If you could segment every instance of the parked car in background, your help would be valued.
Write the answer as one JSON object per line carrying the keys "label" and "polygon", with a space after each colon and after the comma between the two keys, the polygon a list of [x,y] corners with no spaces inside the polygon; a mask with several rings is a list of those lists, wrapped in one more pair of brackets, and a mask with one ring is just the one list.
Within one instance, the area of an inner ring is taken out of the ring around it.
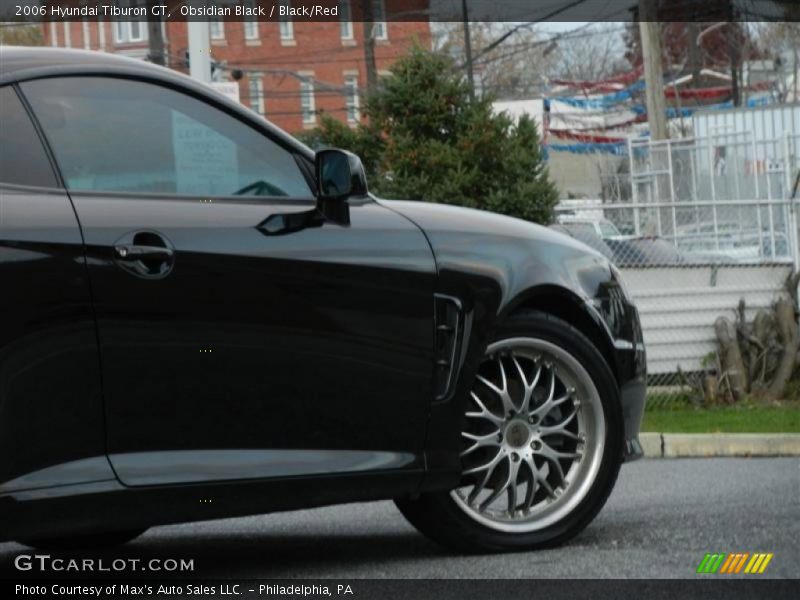
{"label": "parked car in background", "polygon": [[681,264],[686,260],[676,247],[668,241],[661,238],[653,237],[616,235],[605,238],[598,235],[597,231],[602,228],[608,231],[613,231],[606,225],[601,225],[601,221],[614,225],[605,219],[594,220],[573,219],[551,225],[551,229],[564,233],[582,242],[607,258],[618,267],[661,266]]}
{"label": "parked car in background", "polygon": [[678,227],[676,242],[679,249],[686,255],[705,256],[716,261],[745,263],[774,262],[790,262],[789,244],[785,230],[785,221],[779,220],[773,226],[772,232],[763,222],[760,232],[757,223],[745,223],[738,221],[722,221],[716,224],[710,222],[694,223]]}
{"label": "parked car in background", "polygon": [[605,257],[613,262],[614,254],[612,250],[596,232],[595,228],[591,223],[577,222],[572,223],[567,223],[553,224],[549,226],[552,229],[570,236],[582,242],[591,248],[597,251]]}
{"label": "parked car in background", "polygon": [[596,235],[603,239],[622,237],[622,234],[613,222],[605,218],[595,218],[580,216],[572,214],[559,214],[556,219],[557,223],[563,225],[585,225],[591,227]]}
{"label": "parked car in background", "polygon": [[683,263],[684,259],[680,251],[670,242],[661,238],[650,236],[625,236],[616,238],[609,238],[604,240],[613,252],[612,262],[620,267],[653,266],[664,266],[677,265]]}

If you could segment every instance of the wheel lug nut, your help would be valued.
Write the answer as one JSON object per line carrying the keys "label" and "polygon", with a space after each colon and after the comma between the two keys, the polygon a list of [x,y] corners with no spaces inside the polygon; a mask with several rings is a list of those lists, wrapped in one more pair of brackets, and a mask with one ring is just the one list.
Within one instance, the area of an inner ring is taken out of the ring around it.
{"label": "wheel lug nut", "polygon": [[515,451],[511,456],[513,461],[516,462],[520,461],[519,460],[519,456]]}

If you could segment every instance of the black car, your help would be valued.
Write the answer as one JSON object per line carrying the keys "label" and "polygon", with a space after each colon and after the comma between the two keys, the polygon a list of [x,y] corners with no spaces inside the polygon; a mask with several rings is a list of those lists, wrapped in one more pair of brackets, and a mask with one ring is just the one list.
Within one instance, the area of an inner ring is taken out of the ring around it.
{"label": "black car", "polygon": [[471,551],[531,548],[563,542],[584,528],[600,510],[614,485],[620,463],[642,455],[637,436],[644,402],[645,356],[637,313],[608,260],[571,238],[522,221],[488,213],[420,202],[384,201],[369,195],[359,159],[341,150],[314,152],[257,115],[183,75],[135,60],[98,53],[44,49],[0,49],[0,538],[41,546],[121,544],[154,525],[389,498],[418,529],[444,544]]}

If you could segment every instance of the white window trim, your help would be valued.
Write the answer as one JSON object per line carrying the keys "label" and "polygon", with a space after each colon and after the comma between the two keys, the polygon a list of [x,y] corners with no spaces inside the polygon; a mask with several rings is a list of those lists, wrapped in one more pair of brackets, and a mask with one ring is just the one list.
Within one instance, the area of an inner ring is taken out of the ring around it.
{"label": "white window trim", "polygon": [[[248,96],[251,109],[263,116],[265,113],[265,106],[262,74],[251,74],[248,84]],[[256,97],[254,100],[253,96],[253,87],[255,87]]]}
{"label": "white window trim", "polygon": [[[352,18],[352,9],[351,0],[339,0],[338,4],[340,8],[340,32],[341,39],[347,41],[354,40],[354,30]],[[346,11],[347,20],[341,18],[345,15]]]}
{"label": "white window trim", "polygon": [[[225,40],[226,35],[225,26],[225,21],[221,19],[219,20],[209,21],[209,29],[210,39],[215,40]],[[215,24],[219,26],[218,34],[215,34],[215,29],[211,24]]]}
{"label": "white window trim", "polygon": [[133,29],[132,25],[135,23],[129,22],[127,23],[128,33],[128,40],[131,42],[141,42],[146,40],[147,36],[147,25],[146,21],[138,21],[139,30],[139,34],[136,38],[132,34]]}
{"label": "white window trim", "polygon": [[[293,19],[289,16],[288,16],[278,18],[279,26],[279,36],[282,41],[287,41],[294,40]],[[280,4],[288,8],[291,8],[291,0],[281,0]]]}
{"label": "white window trim", "polygon": [[[250,17],[251,18],[246,18],[242,21],[243,27],[244,39],[251,41],[260,39],[260,30],[258,18]],[[244,5],[250,8],[256,8],[256,0],[245,0]],[[252,31],[249,29],[252,28]]]}
{"label": "white window trim", "polygon": [[58,34],[57,25],[56,21],[50,21],[50,28],[51,46],[56,47],[58,46]]}
{"label": "white window trim", "polygon": [[136,38],[132,34],[132,22],[118,21],[113,23],[114,27],[114,39],[116,44],[122,44],[144,42],[147,38],[146,22],[138,22],[139,26],[139,34]]}
{"label": "white window trim", "polygon": [[295,40],[294,39],[293,23],[291,19],[286,20],[279,21],[279,27],[280,39],[283,41]]}
{"label": "white window trim", "polygon": [[[316,115],[314,82],[311,75],[305,74],[306,78],[300,81],[300,102],[302,122],[307,125],[316,123],[317,119]],[[308,100],[308,107],[304,106],[304,100],[307,96]],[[306,114],[306,110],[308,110],[308,115]]]}
{"label": "white window trim", "polygon": [[[148,40],[147,21],[115,21],[113,24],[115,44],[139,43]],[[132,6],[136,4],[133,0],[117,0],[118,6]],[[135,37],[132,35],[134,22],[138,24],[139,34]]]}
{"label": "white window trim", "polygon": [[[373,0],[373,23],[371,35],[375,38],[373,39],[383,41],[388,40],[388,25],[385,19],[386,15],[385,4],[384,0]],[[378,14],[384,18],[382,20],[377,18]],[[380,36],[375,32],[381,31]]]}
{"label": "white window trim", "polygon": [[[356,124],[360,122],[360,102],[358,86],[358,75],[345,73],[344,78],[345,97],[346,119],[349,124]],[[351,118],[350,110],[352,105],[355,115]]]}
{"label": "white window trim", "polygon": [[243,27],[245,40],[256,40],[260,39],[260,34],[258,21],[253,19],[243,21]]}

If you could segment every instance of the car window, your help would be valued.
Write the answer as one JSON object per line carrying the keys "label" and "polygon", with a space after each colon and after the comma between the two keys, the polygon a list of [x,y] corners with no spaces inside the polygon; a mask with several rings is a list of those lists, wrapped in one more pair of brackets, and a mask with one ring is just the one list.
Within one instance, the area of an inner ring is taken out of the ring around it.
{"label": "car window", "polygon": [[9,86],[0,89],[0,182],[21,185],[55,187],[57,183],[51,164],[39,137],[25,109],[13,88]]}
{"label": "car window", "polygon": [[619,236],[620,233],[614,224],[609,221],[605,220],[600,220],[598,223],[601,237],[608,237]]}
{"label": "car window", "polygon": [[582,235],[586,236],[593,235],[597,235],[594,229],[590,224],[576,223],[571,223],[566,225],[567,229],[575,236]]}
{"label": "car window", "polygon": [[292,154],[254,129],[216,108],[188,95],[153,84],[131,80],[95,77],[72,77],[26,82],[22,87],[49,141],[67,186],[70,190],[176,194],[206,197],[233,196],[274,196],[309,197],[311,191]]}

